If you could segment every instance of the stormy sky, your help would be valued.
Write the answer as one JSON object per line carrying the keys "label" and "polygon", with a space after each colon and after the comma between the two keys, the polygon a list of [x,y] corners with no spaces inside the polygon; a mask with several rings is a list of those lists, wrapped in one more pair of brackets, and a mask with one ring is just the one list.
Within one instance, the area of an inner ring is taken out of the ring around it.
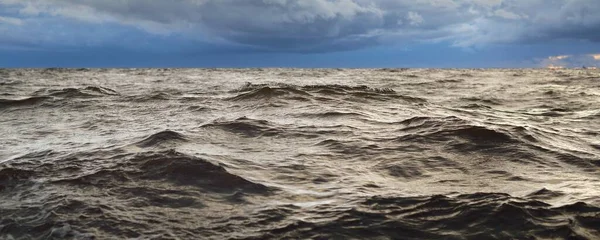
{"label": "stormy sky", "polygon": [[167,0],[161,1],[133,0],[0,0],[0,67],[340,67],[536,67],[559,66],[600,66],[600,1],[596,0]]}

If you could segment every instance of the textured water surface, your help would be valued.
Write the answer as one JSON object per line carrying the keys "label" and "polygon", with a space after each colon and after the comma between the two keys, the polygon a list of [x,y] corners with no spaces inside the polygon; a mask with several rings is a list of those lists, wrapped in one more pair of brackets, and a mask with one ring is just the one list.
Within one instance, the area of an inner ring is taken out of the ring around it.
{"label": "textured water surface", "polygon": [[191,69],[0,69],[0,239],[423,239],[600,239],[600,70],[459,69]]}

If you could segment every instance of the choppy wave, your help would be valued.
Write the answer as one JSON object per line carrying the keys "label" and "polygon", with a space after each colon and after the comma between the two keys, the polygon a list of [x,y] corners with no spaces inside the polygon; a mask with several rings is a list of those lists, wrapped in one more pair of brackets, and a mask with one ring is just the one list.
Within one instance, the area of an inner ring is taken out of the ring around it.
{"label": "choppy wave", "polygon": [[[406,96],[396,93],[393,89],[387,88],[375,88],[363,85],[356,86],[338,85],[306,85],[302,86],[285,84],[269,85],[262,84],[262,85],[247,84],[236,91],[238,95],[228,98],[228,100],[236,101],[253,100],[280,98],[301,101],[321,100],[333,97],[337,97],[343,100],[356,101],[356,98],[361,99],[378,100],[383,101],[387,100],[398,99],[413,102],[426,102],[426,100],[421,98],[410,96]],[[324,95],[328,98],[323,98]]]}
{"label": "choppy wave", "polygon": [[[121,229],[118,225],[111,226],[106,223],[121,223],[120,215],[133,211],[142,211],[146,208],[179,209],[205,209],[210,202],[226,202],[232,204],[243,204],[247,196],[257,194],[266,196],[271,194],[274,189],[248,180],[228,172],[221,166],[213,164],[206,160],[170,150],[158,152],[147,152],[136,154],[123,154],[105,159],[103,154],[76,154],[64,159],[56,159],[57,164],[46,169],[33,169],[3,168],[0,172],[0,190],[4,196],[1,212],[3,217],[0,223],[0,236],[23,238],[91,238],[95,228],[99,238],[123,238],[139,236],[135,231],[153,228],[147,223],[140,223],[136,225],[139,229]],[[102,161],[107,159],[118,160],[107,166],[96,169],[83,169],[77,166],[86,162]],[[93,201],[89,202],[83,199],[93,199],[103,195],[115,202]],[[61,165],[71,163],[66,169]],[[132,227],[128,223],[122,227]]]}
{"label": "choppy wave", "polygon": [[177,185],[182,185],[194,187],[209,191],[222,192],[232,192],[238,190],[242,190],[246,192],[255,192],[266,193],[269,189],[262,185],[250,182],[238,176],[229,173],[222,167],[211,163],[203,159],[194,157],[170,150],[171,151],[141,153],[135,155],[125,163],[121,163],[108,169],[103,169],[98,171],[76,176],[75,178],[57,180],[55,183],[86,184],[98,186],[117,187],[129,181],[139,182],[140,181],[153,181],[164,182]]}
{"label": "choppy wave", "polygon": [[[358,203],[358,207],[348,208],[332,206],[324,206],[309,210],[319,216],[312,219],[302,220],[288,220],[280,226],[266,230],[262,234],[250,239],[271,238],[318,238],[331,239],[356,238],[367,239],[380,238],[403,239],[495,239],[534,238],[589,239],[597,237],[600,222],[597,218],[600,209],[583,203],[578,203],[557,208],[552,207],[542,202],[515,198],[505,194],[487,193],[478,193],[450,197],[439,195],[427,197],[373,197]],[[292,215],[283,211],[278,211],[283,216]]]}
{"label": "choppy wave", "polygon": [[62,69],[0,69],[0,235],[2,239],[600,239],[600,133],[598,129],[600,72],[593,70],[476,69]]}

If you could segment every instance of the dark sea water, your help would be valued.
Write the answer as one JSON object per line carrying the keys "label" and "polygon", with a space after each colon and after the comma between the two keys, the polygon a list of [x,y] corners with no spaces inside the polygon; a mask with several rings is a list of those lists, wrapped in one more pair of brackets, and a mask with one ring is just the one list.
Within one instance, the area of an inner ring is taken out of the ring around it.
{"label": "dark sea water", "polygon": [[0,69],[0,239],[600,239],[600,70],[422,69]]}

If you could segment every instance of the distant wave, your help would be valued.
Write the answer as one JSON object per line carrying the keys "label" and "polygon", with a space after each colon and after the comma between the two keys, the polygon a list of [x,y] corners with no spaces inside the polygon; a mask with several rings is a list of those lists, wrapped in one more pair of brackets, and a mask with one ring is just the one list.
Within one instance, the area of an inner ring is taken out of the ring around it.
{"label": "distant wave", "polygon": [[309,85],[301,86],[282,84],[276,86],[248,84],[235,91],[239,95],[227,99],[232,101],[255,100],[277,98],[301,101],[320,100],[322,96],[333,97],[343,97],[343,100],[353,100],[349,98],[367,99],[383,101],[393,99],[404,100],[410,102],[416,102],[423,103],[427,101],[421,98],[401,95],[397,93],[392,89],[388,88],[374,88],[366,86],[330,85]]}
{"label": "distant wave", "polygon": [[15,107],[32,106],[37,105],[41,103],[47,102],[51,102],[62,99],[89,98],[99,97],[104,96],[114,96],[120,94],[114,90],[107,88],[103,87],[91,86],[81,88],[75,88],[53,89],[41,89],[33,93],[32,96],[19,99],[0,99],[0,108]]}
{"label": "distant wave", "polygon": [[92,86],[81,88],[74,88],[52,89],[48,89],[40,90],[34,93],[36,95],[41,95],[58,97],[67,98],[84,98],[97,97],[105,95],[118,95],[117,92],[109,88]]}
{"label": "distant wave", "polygon": [[265,120],[259,120],[251,119],[246,117],[242,117],[232,121],[217,121],[202,126],[208,128],[217,128],[222,129],[229,132],[239,134],[250,137],[267,136],[272,136],[281,133],[281,131],[276,129],[269,126],[269,122]]}

